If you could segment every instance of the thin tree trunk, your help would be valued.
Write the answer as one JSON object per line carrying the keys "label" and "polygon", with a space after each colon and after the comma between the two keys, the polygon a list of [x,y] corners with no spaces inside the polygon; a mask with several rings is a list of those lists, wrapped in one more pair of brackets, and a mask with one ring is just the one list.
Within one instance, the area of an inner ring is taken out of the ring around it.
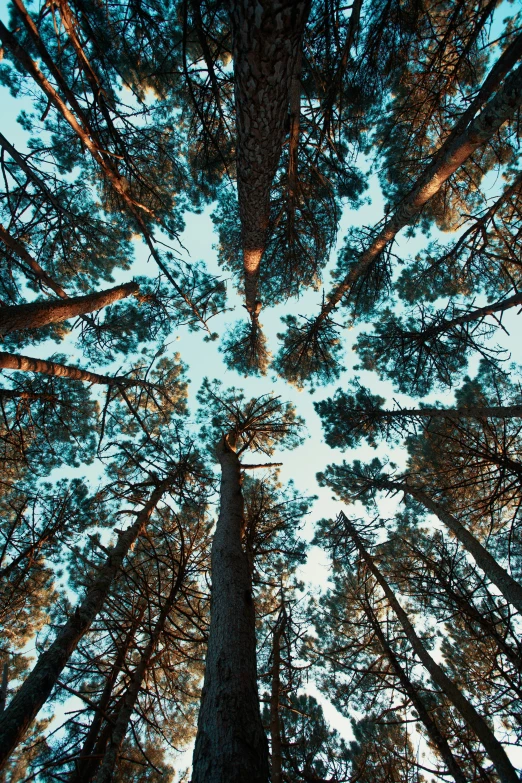
{"label": "thin tree trunk", "polygon": [[387,479],[379,479],[378,484],[382,488],[402,491],[416,499],[427,509],[438,517],[453,533],[457,539],[472,556],[479,567],[486,575],[491,582],[497,586],[504,598],[522,614],[522,585],[512,578],[509,574],[466,528],[460,523],[458,519],[439,503],[435,501],[420,487],[416,487],[405,481],[395,481]]}
{"label": "thin tree trunk", "polygon": [[146,609],[146,603],[143,602],[132,622],[123,642],[118,651],[117,655],[105,684],[94,715],[76,764],[76,771],[71,777],[69,783],[88,783],[95,773],[100,760],[91,756],[103,722],[107,718],[107,711],[111,699],[114,686],[123,667],[127,653],[134,639],[137,628],[142,619]]}
{"label": "thin tree trunk", "polygon": [[157,647],[166,622],[180,591],[185,573],[185,553],[182,553],[177,576],[169,594],[162,608],[149,640],[134,671],[120,708],[115,718],[113,731],[100,768],[95,778],[95,783],[110,783],[113,778],[114,769],[127,732],[130,720],[138,699],[143,680]]}
{"label": "thin tree trunk", "polygon": [[63,377],[95,384],[101,384],[109,386],[119,386],[124,387],[141,386],[153,389],[154,385],[140,379],[136,379],[124,376],[107,376],[87,371],[68,365],[64,365],[56,362],[18,355],[0,351],[0,370],[5,369],[29,372],[36,372],[56,377]]}
{"label": "thin tree trunk", "polygon": [[284,632],[287,620],[284,604],[273,633],[272,656],[273,657],[270,702],[270,724],[271,746],[271,783],[282,783],[282,752],[280,710],[280,695],[281,683],[280,679],[281,657],[281,637]]}
{"label": "thin tree trunk", "polygon": [[257,684],[255,618],[251,578],[246,554],[241,546],[245,521],[238,456],[224,437],[217,448],[221,469],[220,511],[213,540],[211,558],[211,620],[204,681],[193,761],[192,783],[265,783],[269,780],[268,747],[261,720]]}
{"label": "thin tree trunk", "polygon": [[[522,405],[494,406],[465,405],[465,407],[457,408],[433,408],[429,407],[418,409],[413,409],[385,410],[372,413],[372,417],[387,419],[413,418],[424,419],[441,418],[456,421],[465,418],[477,419],[482,420],[490,418],[508,419],[513,418],[522,418]],[[361,411],[361,416],[365,415],[365,411]]]}
{"label": "thin tree trunk", "polygon": [[366,614],[383,650],[399,680],[404,691],[411,702],[425,728],[428,735],[433,744],[437,749],[449,772],[457,783],[467,783],[466,778],[453,754],[446,738],[424,704],[417,689],[404,670],[386,638],[379,622],[369,605],[364,601],[363,607]]}
{"label": "thin tree trunk", "polygon": [[291,84],[309,10],[309,0],[270,0],[262,5],[255,0],[230,3],[233,38],[237,133],[237,166],[239,210],[241,221],[246,307],[252,318],[258,318],[260,306],[258,299],[258,282],[261,260],[265,249],[270,215],[270,190],[276,173],[287,128]]}
{"label": "thin tree trunk", "polygon": [[434,682],[457,710],[477,736],[483,745],[497,772],[502,783],[519,783],[517,772],[513,767],[502,745],[495,736],[486,722],[462,692],[447,675],[426,649],[388,583],[374,561],[373,557],[366,551],[356,530],[342,511],[340,516],[362,559],[382,589],[403,630],[415,653],[431,676]]}
{"label": "thin tree trunk", "polygon": [[0,224],[0,240],[15,253],[20,259],[24,261],[39,281],[54,291],[57,295],[63,299],[69,298],[67,294],[62,287],[51,278],[18,240],[14,237]]}
{"label": "thin tree trunk", "polygon": [[510,646],[499,632],[496,624],[482,613],[472,602],[469,594],[463,595],[456,590],[443,572],[436,561],[431,560],[426,554],[416,547],[409,544],[414,552],[434,575],[437,581],[443,588],[450,599],[458,609],[461,616],[467,620],[467,625],[471,632],[477,635],[476,631],[473,627],[473,622],[480,627],[486,636],[494,639],[499,649],[521,674],[522,672],[522,659],[515,649]]}
{"label": "thin tree trunk", "polygon": [[448,145],[442,145],[432,163],[420,177],[407,196],[403,199],[350,271],[329,296],[316,321],[317,325],[327,318],[356,281],[394,238],[401,229],[410,224],[420,212],[422,208],[440,189],[449,178],[476,150],[489,141],[494,134],[516,111],[522,103],[522,66],[508,76],[503,85],[470,125]]}
{"label": "thin tree trunk", "polygon": [[486,316],[502,312],[522,304],[522,291],[507,298],[474,310],[451,319],[445,319],[418,332],[403,332],[401,336],[420,342],[427,340],[450,331],[455,328],[484,319]]}
{"label": "thin tree trunk", "polygon": [[113,303],[130,296],[136,296],[139,292],[138,283],[130,282],[107,290],[65,299],[44,301],[5,307],[0,307],[0,335],[23,329],[31,329],[41,327],[48,324],[61,322],[81,315],[99,310]]}
{"label": "thin tree trunk", "polygon": [[167,489],[170,482],[166,481],[158,485],[132,525],[119,536],[117,544],[113,547],[88,589],[84,598],[58,633],[53,643],[39,658],[33,669],[0,718],[0,770],[4,767],[9,757],[24,736],[29,726],[50,695],[62,671],[79,642],[84,635],[103,606],[125,557],[136,540],[144,531],[156,506]]}

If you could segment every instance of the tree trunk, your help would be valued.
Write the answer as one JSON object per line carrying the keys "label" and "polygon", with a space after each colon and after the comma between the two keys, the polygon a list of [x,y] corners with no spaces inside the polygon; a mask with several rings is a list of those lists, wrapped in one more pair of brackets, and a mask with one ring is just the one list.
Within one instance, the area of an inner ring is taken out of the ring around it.
{"label": "tree trunk", "polygon": [[257,293],[260,264],[265,249],[270,215],[270,190],[276,173],[287,128],[291,83],[309,10],[309,0],[268,0],[262,5],[256,0],[245,0],[241,2],[230,2],[233,42],[237,133],[237,168],[239,209],[241,221],[246,307],[252,318],[258,318],[260,306]]}
{"label": "tree trunk", "polygon": [[79,642],[87,631],[104,604],[114,581],[129,550],[139,536],[144,530],[157,504],[167,489],[169,482],[163,482],[154,489],[149,500],[138,514],[135,523],[119,535],[118,543],[111,550],[105,562],[94,578],[84,598],[58,633],[53,643],[39,658],[33,669],[0,718],[0,770],[4,767],[9,757],[23,737],[30,724],[50,695],[62,671]]}
{"label": "tree trunk", "polygon": [[379,480],[379,485],[385,488],[402,491],[416,499],[427,509],[438,517],[453,533],[457,539],[472,556],[479,567],[499,590],[506,600],[514,606],[522,615],[522,586],[515,580],[508,573],[482,545],[459,521],[455,516],[448,511],[439,503],[430,498],[422,488],[413,486],[407,482],[386,480]]}
{"label": "tree trunk", "polygon": [[149,666],[158,644],[166,622],[180,591],[185,572],[184,554],[182,554],[176,579],[165,602],[146,646],[134,671],[120,708],[115,718],[113,730],[100,768],[95,778],[95,783],[111,783],[115,766],[128,729],[130,720],[138,699],[143,679]]}
{"label": "tree trunk", "polygon": [[105,684],[94,715],[76,764],[76,771],[71,777],[69,783],[88,783],[94,775],[99,764],[99,759],[91,755],[99,735],[100,729],[104,720],[107,720],[107,712],[113,693],[113,688],[124,665],[127,653],[134,640],[137,628],[143,617],[147,604],[143,602],[127,633],[123,642],[119,649],[115,660]]}
{"label": "tree trunk", "polygon": [[421,343],[448,332],[457,327],[482,320],[488,315],[505,312],[507,310],[522,304],[522,291],[507,298],[470,311],[454,318],[450,319],[445,319],[440,322],[426,328],[419,332],[403,332],[402,336]]}
{"label": "tree trunk", "polygon": [[410,700],[426,730],[429,738],[438,751],[448,770],[457,783],[467,783],[466,778],[453,754],[446,738],[442,733],[423,702],[418,691],[406,673],[388,642],[377,618],[368,604],[364,602],[363,607],[366,614],[383,650],[391,665],[406,695]]}
{"label": "tree trunk", "polygon": [[503,85],[467,129],[453,140],[451,144],[442,146],[431,164],[420,177],[415,185],[387,220],[382,228],[346,276],[329,295],[328,299],[316,321],[317,324],[327,318],[360,276],[364,274],[370,265],[393,239],[400,230],[411,223],[420,212],[422,208],[440,189],[449,178],[476,150],[489,141],[502,125],[513,116],[522,103],[522,66],[519,67],[507,77]]}
{"label": "tree trunk", "polygon": [[67,299],[67,295],[63,288],[50,277],[30,254],[21,242],[20,242],[7,231],[0,222],[0,240],[16,254],[21,260],[25,262],[37,279],[52,290],[63,299]]}
{"label": "tree trunk", "polygon": [[[522,418],[522,405],[494,406],[465,405],[465,407],[457,408],[435,408],[429,407],[418,409],[403,409],[388,411],[385,410],[372,413],[372,417],[385,419],[404,418],[416,418],[421,419],[442,418],[457,421],[463,418],[469,418],[481,420],[491,418],[507,419],[512,418]],[[361,416],[366,413],[361,410]]]}
{"label": "tree trunk", "polygon": [[69,365],[65,365],[55,362],[4,352],[0,352],[0,369],[7,369],[28,372],[37,372],[56,377],[63,377],[95,384],[101,384],[109,386],[119,386],[124,387],[141,386],[152,389],[154,385],[142,380],[121,376],[107,376],[83,370]]}
{"label": "tree trunk", "polygon": [[0,307],[0,335],[24,329],[31,329],[41,327],[48,324],[61,322],[81,315],[99,310],[113,303],[130,296],[136,296],[139,292],[139,286],[134,281],[103,291],[65,299],[44,301],[38,301],[33,303],[4,307]]}
{"label": "tree trunk", "polygon": [[273,641],[272,654],[273,655],[270,703],[270,724],[271,746],[271,783],[282,783],[282,750],[280,716],[280,689],[281,685],[280,678],[281,656],[280,646],[282,637],[287,621],[284,605],[273,633]]}
{"label": "tree trunk", "polygon": [[213,540],[211,558],[211,620],[204,681],[194,754],[192,783],[266,783],[269,779],[268,746],[261,720],[257,684],[255,618],[251,579],[246,555],[242,547],[244,513],[238,456],[224,437],[217,448],[221,469],[220,511]]}
{"label": "tree trunk", "polygon": [[383,575],[375,564],[374,559],[365,549],[356,530],[342,511],[340,517],[347,531],[353,540],[362,559],[382,589],[402,628],[415,653],[431,676],[433,680],[475,733],[483,745],[495,768],[502,783],[519,783],[519,778],[508,757],[502,745],[495,736],[486,722],[466,697],[431,656],[424,646],[409,619]]}

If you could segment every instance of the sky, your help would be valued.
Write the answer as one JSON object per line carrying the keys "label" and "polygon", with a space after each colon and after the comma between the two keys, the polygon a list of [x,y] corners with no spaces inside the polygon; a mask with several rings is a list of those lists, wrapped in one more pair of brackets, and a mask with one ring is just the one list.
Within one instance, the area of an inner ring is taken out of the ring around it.
{"label": "sky", "polygon": [[[218,350],[219,342],[204,342],[201,332],[194,333],[184,327],[170,337],[168,352],[178,353],[187,365],[190,382],[189,405],[191,412],[195,412],[195,395],[204,377],[220,379],[224,385],[241,387],[248,396],[256,397],[263,394],[274,393],[293,403],[306,423],[306,435],[302,445],[291,451],[276,452],[271,460],[283,463],[279,477],[284,483],[292,478],[301,494],[312,494],[318,497],[308,518],[303,521],[303,535],[310,541],[317,519],[337,515],[342,506],[333,498],[330,490],[318,486],[315,475],[333,461],[390,457],[396,462],[404,464],[404,451],[383,444],[376,450],[363,446],[354,451],[343,453],[325,444],[319,418],[312,405],[316,401],[331,396],[338,387],[345,387],[353,377],[357,357],[352,349],[358,332],[372,328],[367,323],[353,329],[344,331],[345,368],[339,381],[317,390],[313,395],[306,391],[299,391],[269,371],[267,376],[246,378],[226,367]],[[180,237],[182,258],[194,262],[203,260],[209,271],[223,277],[217,263],[216,244],[218,240],[211,221],[212,205],[199,214],[186,214],[185,219],[186,227]],[[382,217],[384,204],[376,175],[370,175],[367,202],[357,210],[344,209],[337,244],[324,275],[325,291],[330,289],[329,270],[333,267],[337,253],[350,226],[372,226]],[[264,301],[260,319],[273,354],[277,351],[277,332],[282,330],[281,316],[289,314],[310,315],[318,312],[322,297],[322,290],[305,292],[299,299],[274,307]],[[24,105],[0,86],[0,129],[21,151],[25,148],[26,135],[15,120]],[[325,552],[314,546],[299,574],[311,589],[325,589],[328,577],[328,561]],[[227,312],[211,320],[210,327],[222,336],[228,325],[246,317],[242,299],[236,293],[230,279],[227,284]],[[135,240],[136,261],[131,271],[115,273],[116,283],[129,281],[134,275],[157,274],[155,264],[141,240]],[[374,373],[359,372],[362,383],[385,398],[391,406],[395,400],[404,406],[414,407],[413,401],[404,395],[397,394],[390,383],[379,381]],[[511,352],[513,361],[522,362],[517,314],[511,311],[504,319],[504,324],[511,336],[505,336],[504,344]],[[427,243],[426,237],[420,234],[410,240],[401,235],[394,251],[404,258],[412,256]],[[348,724],[333,708],[326,705],[327,718],[346,735],[350,734]],[[41,357],[63,348],[51,342],[34,348],[23,349],[25,354]],[[439,391],[424,399],[451,405],[452,393]],[[383,515],[390,516],[400,499],[383,501],[381,506]],[[513,8],[504,3],[497,15],[499,28],[504,15],[513,13]],[[434,235],[442,241],[453,241],[455,236],[434,231]],[[0,18],[7,20],[5,0],[0,0]],[[479,361],[475,357],[470,363],[470,373],[474,375]],[[492,192],[500,185],[496,182],[491,182]],[[319,695],[315,687],[310,686],[314,695]]]}

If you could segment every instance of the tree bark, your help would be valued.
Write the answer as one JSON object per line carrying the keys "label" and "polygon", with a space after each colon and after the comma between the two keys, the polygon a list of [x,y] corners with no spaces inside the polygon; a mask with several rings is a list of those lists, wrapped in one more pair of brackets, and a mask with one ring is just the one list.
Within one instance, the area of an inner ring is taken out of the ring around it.
{"label": "tree bark", "polygon": [[237,138],[237,168],[239,209],[241,221],[246,307],[252,318],[258,318],[260,307],[257,294],[260,265],[266,244],[270,212],[270,190],[275,176],[287,130],[291,84],[309,10],[309,0],[267,0],[262,4],[257,0],[231,1],[230,8],[233,36]]}
{"label": "tree bark", "polygon": [[130,296],[136,296],[139,292],[138,283],[130,282],[107,290],[65,299],[44,301],[5,307],[0,307],[0,335],[24,329],[38,328],[48,324],[61,322],[78,316],[99,310],[113,303]]}
{"label": "tree bark", "polygon": [[40,655],[35,666],[0,718],[0,770],[4,767],[9,757],[23,737],[31,723],[50,695],[62,671],[79,642],[84,635],[103,606],[115,579],[129,550],[139,536],[145,529],[156,506],[169,486],[166,480],[158,485],[153,491],[149,500],[138,514],[135,523],[122,533],[89,587],[84,598],[58,633],[54,641],[46,651]]}
{"label": "tree bark", "polygon": [[368,604],[364,602],[363,607],[383,651],[390,663],[406,695],[410,700],[426,730],[429,738],[438,751],[446,766],[456,783],[467,783],[466,778],[452,752],[447,740],[430,714],[413,683],[402,666],[387,640],[377,618]]}
{"label": "tree bark", "polygon": [[255,618],[251,578],[246,554],[242,546],[242,536],[245,522],[238,456],[224,437],[217,448],[221,469],[220,511],[212,546],[211,559],[211,620],[204,681],[194,754],[192,783],[266,783],[269,779],[268,746],[261,720],[257,684]]}
{"label": "tree bark", "polygon": [[384,488],[402,491],[416,499],[427,509],[438,517],[453,533],[457,539],[472,556],[479,567],[493,584],[495,584],[505,599],[511,604],[522,614],[522,585],[515,581],[511,576],[464,526],[460,523],[458,519],[440,504],[432,499],[422,488],[413,486],[407,481],[394,481],[380,478],[379,485]]}
{"label": "tree bark", "polygon": [[440,189],[449,178],[472,154],[489,140],[507,120],[511,118],[522,103],[522,66],[520,66],[506,78],[503,85],[471,124],[447,146],[443,144],[432,163],[419,178],[414,186],[401,202],[346,276],[336,287],[330,295],[315,323],[317,325],[329,316],[333,310],[356,281],[394,238],[399,231],[410,223],[420,212],[422,208]]}
{"label": "tree bark", "polygon": [[154,385],[140,379],[136,379],[123,376],[107,376],[87,371],[68,365],[64,365],[53,361],[43,360],[5,352],[0,352],[0,369],[7,369],[28,372],[37,372],[56,377],[63,377],[95,384],[101,384],[109,386],[119,386],[124,387],[141,386],[153,389]]}
{"label": "tree bark", "polygon": [[405,612],[388,583],[374,561],[373,557],[366,551],[356,530],[342,511],[339,516],[347,531],[354,542],[362,559],[382,589],[402,628],[415,653],[432,678],[435,683],[461,715],[482,743],[496,770],[502,783],[519,783],[518,775],[511,763],[502,745],[495,736],[486,722],[462,692],[446,674],[427,651]]}

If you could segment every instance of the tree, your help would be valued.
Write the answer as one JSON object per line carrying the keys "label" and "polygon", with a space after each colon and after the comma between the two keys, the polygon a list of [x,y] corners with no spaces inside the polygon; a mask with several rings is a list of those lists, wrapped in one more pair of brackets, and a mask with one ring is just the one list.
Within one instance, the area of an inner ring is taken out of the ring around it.
{"label": "tree", "polygon": [[211,568],[211,612],[209,640],[193,764],[193,781],[243,780],[247,777],[263,782],[268,779],[268,751],[261,720],[257,687],[254,603],[252,593],[252,578],[242,540],[244,532],[244,503],[241,488],[241,455],[248,451],[258,452],[270,456],[277,445],[289,447],[299,442],[300,422],[291,406],[270,395],[247,401],[237,389],[221,390],[219,382],[206,381],[199,393],[204,438],[213,448],[221,467],[220,510],[212,545]]}

